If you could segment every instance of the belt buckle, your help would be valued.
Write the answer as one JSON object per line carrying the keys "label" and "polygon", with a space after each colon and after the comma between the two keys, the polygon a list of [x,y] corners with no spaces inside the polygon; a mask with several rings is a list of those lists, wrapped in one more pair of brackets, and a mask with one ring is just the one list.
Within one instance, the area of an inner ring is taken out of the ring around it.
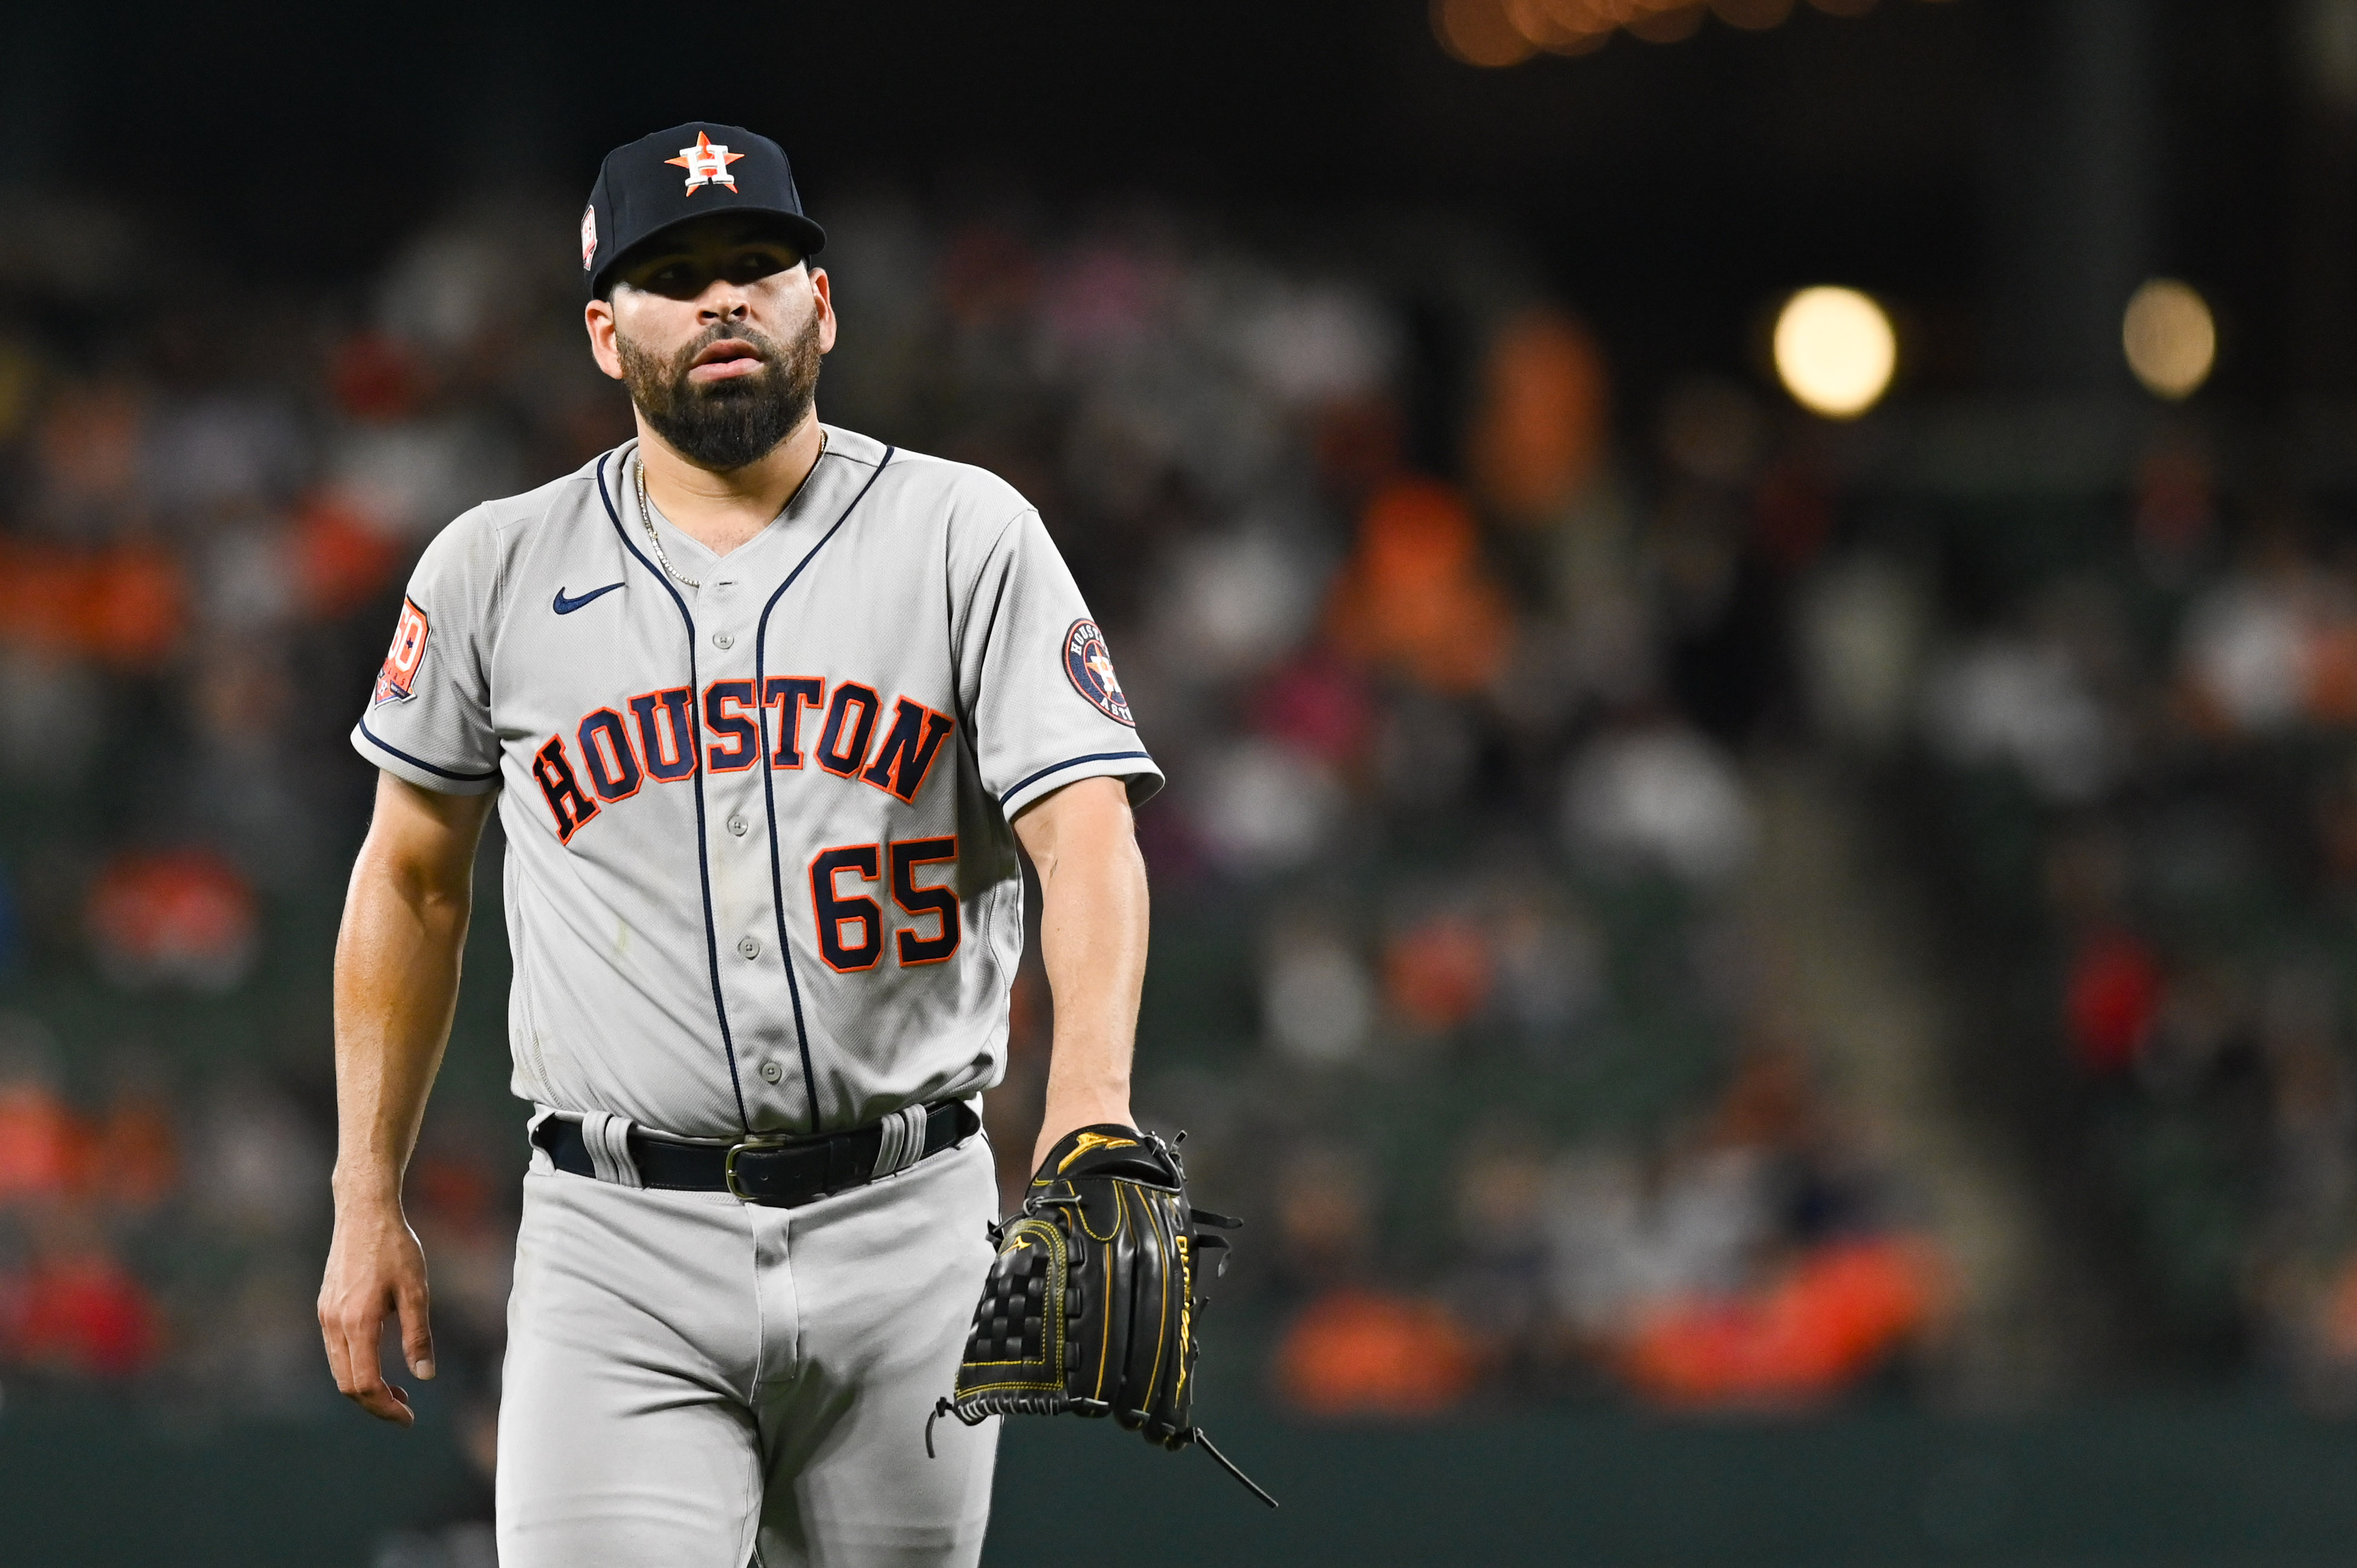
{"label": "belt buckle", "polygon": [[765,1200],[746,1191],[739,1184],[737,1168],[738,1157],[745,1150],[765,1151],[781,1148],[792,1141],[782,1134],[749,1135],[735,1143],[727,1149],[724,1161],[724,1180],[727,1192],[741,1202],[760,1205]]}

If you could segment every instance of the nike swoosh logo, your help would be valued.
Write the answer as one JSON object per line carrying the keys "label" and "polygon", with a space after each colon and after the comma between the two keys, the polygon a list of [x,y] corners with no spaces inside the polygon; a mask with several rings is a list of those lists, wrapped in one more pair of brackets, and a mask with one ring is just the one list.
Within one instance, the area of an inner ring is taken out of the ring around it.
{"label": "nike swoosh logo", "polygon": [[568,598],[561,586],[556,590],[553,604],[554,612],[560,616],[567,615],[585,607],[602,596],[624,586],[624,581],[618,582],[597,588],[576,597]]}

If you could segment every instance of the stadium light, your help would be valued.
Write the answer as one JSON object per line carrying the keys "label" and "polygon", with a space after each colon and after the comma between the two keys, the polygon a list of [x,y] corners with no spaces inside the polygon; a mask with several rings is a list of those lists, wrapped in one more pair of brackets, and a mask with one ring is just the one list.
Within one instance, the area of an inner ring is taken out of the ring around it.
{"label": "stadium light", "polygon": [[[1603,47],[1618,30],[1653,43],[1672,43],[1695,36],[1708,15],[1732,28],[1761,32],[1784,25],[1795,9],[1796,0],[1429,0],[1432,31],[1445,51],[1461,63],[1488,70],[1516,66],[1540,54],[1585,55]],[[1857,18],[1873,9],[1878,0],[1809,0],[1817,10],[1835,16]]]}
{"label": "stadium light", "polygon": [[1870,409],[1887,391],[1896,367],[1897,338],[1889,318],[1879,305],[1866,294],[1845,287],[1821,286],[1800,290],[1786,302],[1776,321],[1772,354],[1780,379],[1792,397],[1813,413],[1831,419],[1852,419]]}
{"label": "stadium light", "polygon": [[2130,299],[2123,318],[2123,346],[2131,371],[2150,392],[2170,401],[2183,401],[2206,381],[2214,365],[2217,346],[2214,318],[2205,300],[2192,286],[2175,279],[2157,278],[2144,283]]}
{"label": "stadium light", "polygon": [[1447,52],[1464,64],[1485,69],[1498,69],[1521,63],[1536,52],[1537,46],[1516,30],[1501,0],[1432,0],[1431,18],[1434,34]]}

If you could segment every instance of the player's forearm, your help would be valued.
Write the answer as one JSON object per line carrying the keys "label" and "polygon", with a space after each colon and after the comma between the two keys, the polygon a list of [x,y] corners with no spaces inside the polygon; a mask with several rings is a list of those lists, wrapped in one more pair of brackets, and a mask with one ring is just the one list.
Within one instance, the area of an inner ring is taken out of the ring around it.
{"label": "player's forearm", "polygon": [[387,776],[380,783],[375,816],[353,871],[338,943],[335,971],[335,1017],[339,1138],[335,1183],[339,1201],[397,1200],[400,1183],[450,1030],[471,907],[473,859],[491,797],[437,797]]}
{"label": "player's forearm", "polygon": [[1146,877],[1118,780],[1086,780],[1072,790],[1088,790],[1058,813],[1052,836],[1033,848],[1042,884],[1041,953],[1054,1000],[1055,1021],[1041,1140],[1043,1146],[1071,1128],[1099,1122],[1129,1122],[1131,1064],[1147,948],[1149,918]]}
{"label": "player's forearm", "polygon": [[364,855],[353,878],[339,941],[336,967],[336,1028],[339,1144],[334,1181],[339,1200],[395,1197],[447,1041],[454,1011],[471,899],[469,887],[432,887]]}

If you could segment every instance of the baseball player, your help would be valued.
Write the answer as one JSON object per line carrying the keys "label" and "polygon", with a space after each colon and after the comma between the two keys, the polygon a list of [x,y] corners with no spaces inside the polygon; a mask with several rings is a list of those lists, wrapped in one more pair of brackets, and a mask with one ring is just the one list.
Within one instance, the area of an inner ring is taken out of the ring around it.
{"label": "baseball player", "polygon": [[1099,632],[1034,509],[997,478],[818,422],[813,387],[838,330],[818,225],[804,215],[782,150],[742,128],[698,122],[640,139],[606,157],[580,228],[590,351],[633,401],[637,436],[562,479],[462,514],[424,553],[353,744],[381,772],[372,822],[351,879],[335,968],[340,1144],[320,1321],[339,1388],[374,1415],[407,1425],[408,1395],[380,1372],[380,1329],[395,1316],[410,1372],[433,1375],[426,1265],[402,1213],[401,1181],[452,1017],[478,837],[495,801],[504,829],[514,1092],[533,1108],[500,1423],[497,1541],[504,1568],[974,1563],[981,1549],[998,1424],[942,1423],[936,1460],[925,1456],[925,1417],[955,1376],[992,1254],[996,1182],[975,1106],[1003,1071],[1009,989],[1025,940],[1017,840],[1041,875],[1043,952],[1057,1009],[1041,1151],[1092,1127],[1096,1144],[1130,1127],[1129,1058],[1146,946],[1147,895],[1129,810],[1159,785]]}

